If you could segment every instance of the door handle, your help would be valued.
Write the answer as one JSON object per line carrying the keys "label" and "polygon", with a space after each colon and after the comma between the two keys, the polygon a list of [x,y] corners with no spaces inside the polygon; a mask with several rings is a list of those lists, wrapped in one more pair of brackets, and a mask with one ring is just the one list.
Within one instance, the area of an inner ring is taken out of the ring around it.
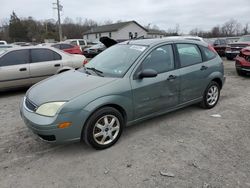
{"label": "door handle", "polygon": [[27,68],[20,68],[19,71],[27,71]]}
{"label": "door handle", "polygon": [[178,77],[175,75],[170,75],[167,79],[167,81],[171,81],[176,79]]}
{"label": "door handle", "polygon": [[55,64],[54,67],[60,67],[60,64]]}
{"label": "door handle", "polygon": [[208,67],[203,65],[200,69],[202,71],[208,69]]}

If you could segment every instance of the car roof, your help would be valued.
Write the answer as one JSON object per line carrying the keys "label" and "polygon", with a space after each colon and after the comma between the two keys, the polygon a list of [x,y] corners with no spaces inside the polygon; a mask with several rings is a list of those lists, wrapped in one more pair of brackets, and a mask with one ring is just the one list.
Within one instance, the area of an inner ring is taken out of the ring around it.
{"label": "car roof", "polygon": [[190,43],[197,44],[205,46],[207,46],[207,43],[206,43],[202,41],[186,39],[183,37],[174,36],[172,37],[168,37],[153,39],[145,39],[135,40],[131,40],[120,43],[118,44],[126,44],[139,45],[152,46],[162,43],[167,42],[171,43],[169,42],[173,42]]}
{"label": "car roof", "polygon": [[[27,46],[21,47],[17,46],[19,47],[7,48],[4,50],[5,52],[4,54],[9,52],[19,50],[23,50],[28,49],[26,50],[35,49],[49,49],[58,53],[61,55],[63,54],[67,55],[64,53],[62,53],[64,52],[56,48],[48,46]],[[4,53],[0,54],[3,55],[3,54]]]}

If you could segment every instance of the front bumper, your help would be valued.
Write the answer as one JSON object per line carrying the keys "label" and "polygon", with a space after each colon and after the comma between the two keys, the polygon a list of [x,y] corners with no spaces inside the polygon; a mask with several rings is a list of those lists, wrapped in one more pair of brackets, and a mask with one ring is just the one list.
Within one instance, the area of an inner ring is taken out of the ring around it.
{"label": "front bumper", "polygon": [[241,51],[226,51],[225,54],[226,58],[230,59],[234,59],[240,52]]}
{"label": "front bumper", "polygon": [[246,61],[247,60],[243,58],[238,56],[235,60],[236,60],[235,65],[236,69],[240,71],[249,72],[250,72],[250,62]]}
{"label": "front bumper", "polygon": [[[81,138],[82,129],[86,119],[87,119],[88,112],[83,110],[82,110],[71,112],[60,114],[58,114],[54,117],[48,117],[39,115],[34,112],[31,111],[25,106],[24,99],[20,107],[20,113],[23,120],[29,129],[43,140],[49,142],[63,143],[68,142],[79,141]],[[70,127],[62,129],[58,128],[58,125],[64,122],[70,122],[72,123]]]}

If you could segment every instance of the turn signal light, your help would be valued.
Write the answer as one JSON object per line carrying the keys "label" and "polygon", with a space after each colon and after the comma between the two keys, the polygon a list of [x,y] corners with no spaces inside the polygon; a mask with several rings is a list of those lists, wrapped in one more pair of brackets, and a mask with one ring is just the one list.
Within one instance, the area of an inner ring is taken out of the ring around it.
{"label": "turn signal light", "polygon": [[72,123],[70,122],[62,122],[64,123],[60,123],[58,126],[58,128],[62,129],[70,127]]}

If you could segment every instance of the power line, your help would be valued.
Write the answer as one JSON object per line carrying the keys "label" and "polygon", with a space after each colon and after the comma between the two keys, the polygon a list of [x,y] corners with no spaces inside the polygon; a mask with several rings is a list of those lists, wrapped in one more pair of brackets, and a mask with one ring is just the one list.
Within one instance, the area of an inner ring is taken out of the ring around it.
{"label": "power line", "polygon": [[59,0],[56,1],[58,2],[52,4],[56,7],[53,7],[53,9],[56,9],[58,14],[58,23],[59,37],[60,41],[62,41],[62,33],[61,20],[61,16],[60,12],[62,11],[63,6],[61,5]]}

